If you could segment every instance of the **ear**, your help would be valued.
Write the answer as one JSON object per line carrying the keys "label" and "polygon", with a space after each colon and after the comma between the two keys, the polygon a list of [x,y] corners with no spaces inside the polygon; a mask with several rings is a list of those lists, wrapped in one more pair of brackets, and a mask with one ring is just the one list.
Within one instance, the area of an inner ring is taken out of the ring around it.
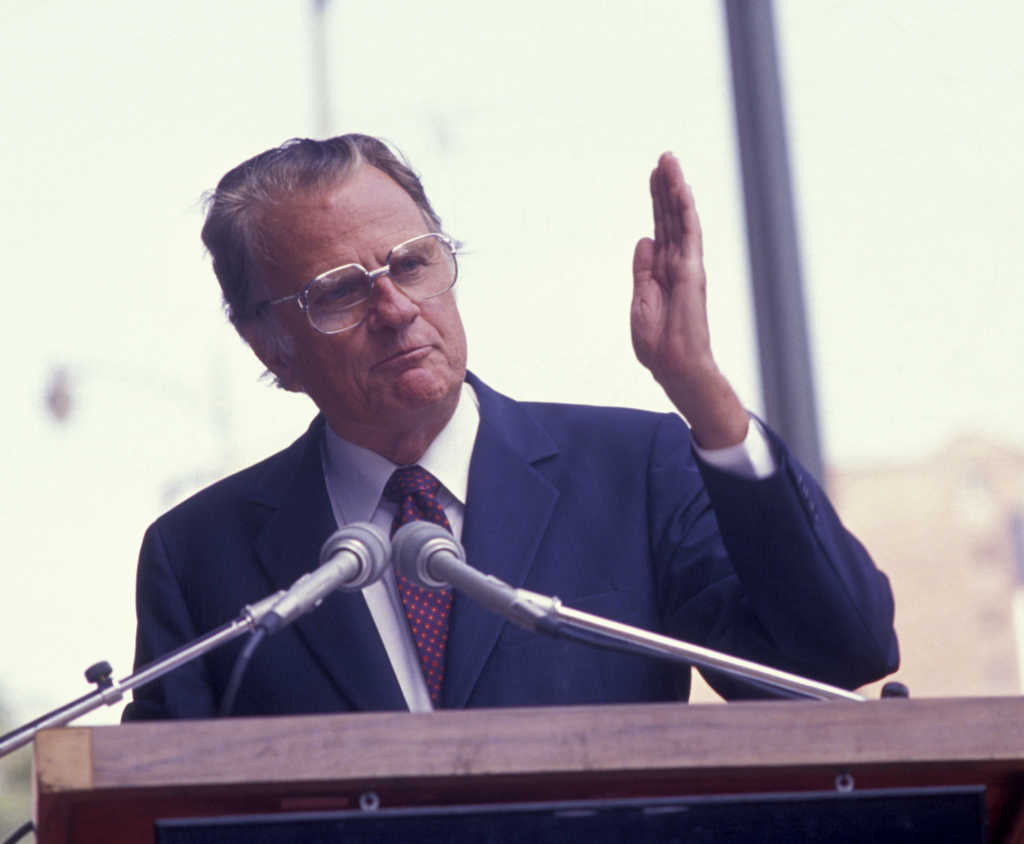
{"label": "ear", "polygon": [[240,333],[258,358],[274,377],[278,386],[283,389],[295,392],[306,392],[295,371],[294,360],[290,339],[284,335],[281,327],[273,325],[268,319],[251,321],[240,329]]}

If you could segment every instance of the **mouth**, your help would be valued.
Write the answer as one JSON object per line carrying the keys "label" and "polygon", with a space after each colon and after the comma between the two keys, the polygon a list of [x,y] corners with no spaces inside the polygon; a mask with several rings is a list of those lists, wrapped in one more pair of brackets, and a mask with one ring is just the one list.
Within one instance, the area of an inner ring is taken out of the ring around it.
{"label": "mouth", "polygon": [[384,358],[373,365],[373,369],[401,368],[407,366],[416,364],[430,353],[431,347],[427,345],[421,345],[398,351]]}

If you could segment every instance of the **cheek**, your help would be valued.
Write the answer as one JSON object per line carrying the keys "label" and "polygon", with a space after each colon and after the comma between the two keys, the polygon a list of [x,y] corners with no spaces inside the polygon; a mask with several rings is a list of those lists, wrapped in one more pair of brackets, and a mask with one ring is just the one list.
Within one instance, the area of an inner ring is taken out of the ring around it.
{"label": "cheek", "polygon": [[352,364],[360,359],[358,345],[354,342],[357,338],[353,335],[317,335],[305,339],[298,351],[302,365],[311,378],[324,383],[341,386],[353,381],[358,368]]}
{"label": "cheek", "polygon": [[464,329],[459,312],[452,303],[450,307],[445,309],[439,313],[433,323],[442,338],[445,355],[451,364],[457,366],[465,366],[467,354],[467,343]]}
{"label": "cheek", "polygon": [[448,344],[450,358],[453,364],[463,367],[465,366],[467,357],[467,342],[462,323],[457,321],[452,327],[449,335]]}

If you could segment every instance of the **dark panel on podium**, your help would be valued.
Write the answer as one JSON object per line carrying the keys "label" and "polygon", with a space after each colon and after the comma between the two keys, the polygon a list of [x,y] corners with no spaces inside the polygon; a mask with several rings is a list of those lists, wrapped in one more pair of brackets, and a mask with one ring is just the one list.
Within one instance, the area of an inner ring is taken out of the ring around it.
{"label": "dark panel on podium", "polygon": [[156,822],[156,844],[375,844],[379,842],[474,844],[529,841],[538,844],[611,844],[619,842],[695,842],[741,844],[798,844],[802,842],[837,844],[918,844],[923,841],[965,843],[986,841],[984,788],[897,790],[856,793],[783,794],[632,801],[593,801],[292,814],[209,819],[178,819]]}

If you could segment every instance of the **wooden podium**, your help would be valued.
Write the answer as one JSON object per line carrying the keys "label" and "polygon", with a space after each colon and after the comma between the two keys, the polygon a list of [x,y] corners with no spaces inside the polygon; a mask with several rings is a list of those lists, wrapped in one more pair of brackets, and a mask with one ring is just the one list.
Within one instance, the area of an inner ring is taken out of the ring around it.
{"label": "wooden podium", "polygon": [[37,838],[38,844],[116,844],[154,841],[154,819],[353,809],[376,801],[386,807],[715,794],[737,794],[983,785],[991,841],[1024,841],[1024,698],[894,700],[866,702],[771,702],[700,705],[671,704],[446,711],[431,714],[379,713],[136,724],[41,731],[35,742]]}

